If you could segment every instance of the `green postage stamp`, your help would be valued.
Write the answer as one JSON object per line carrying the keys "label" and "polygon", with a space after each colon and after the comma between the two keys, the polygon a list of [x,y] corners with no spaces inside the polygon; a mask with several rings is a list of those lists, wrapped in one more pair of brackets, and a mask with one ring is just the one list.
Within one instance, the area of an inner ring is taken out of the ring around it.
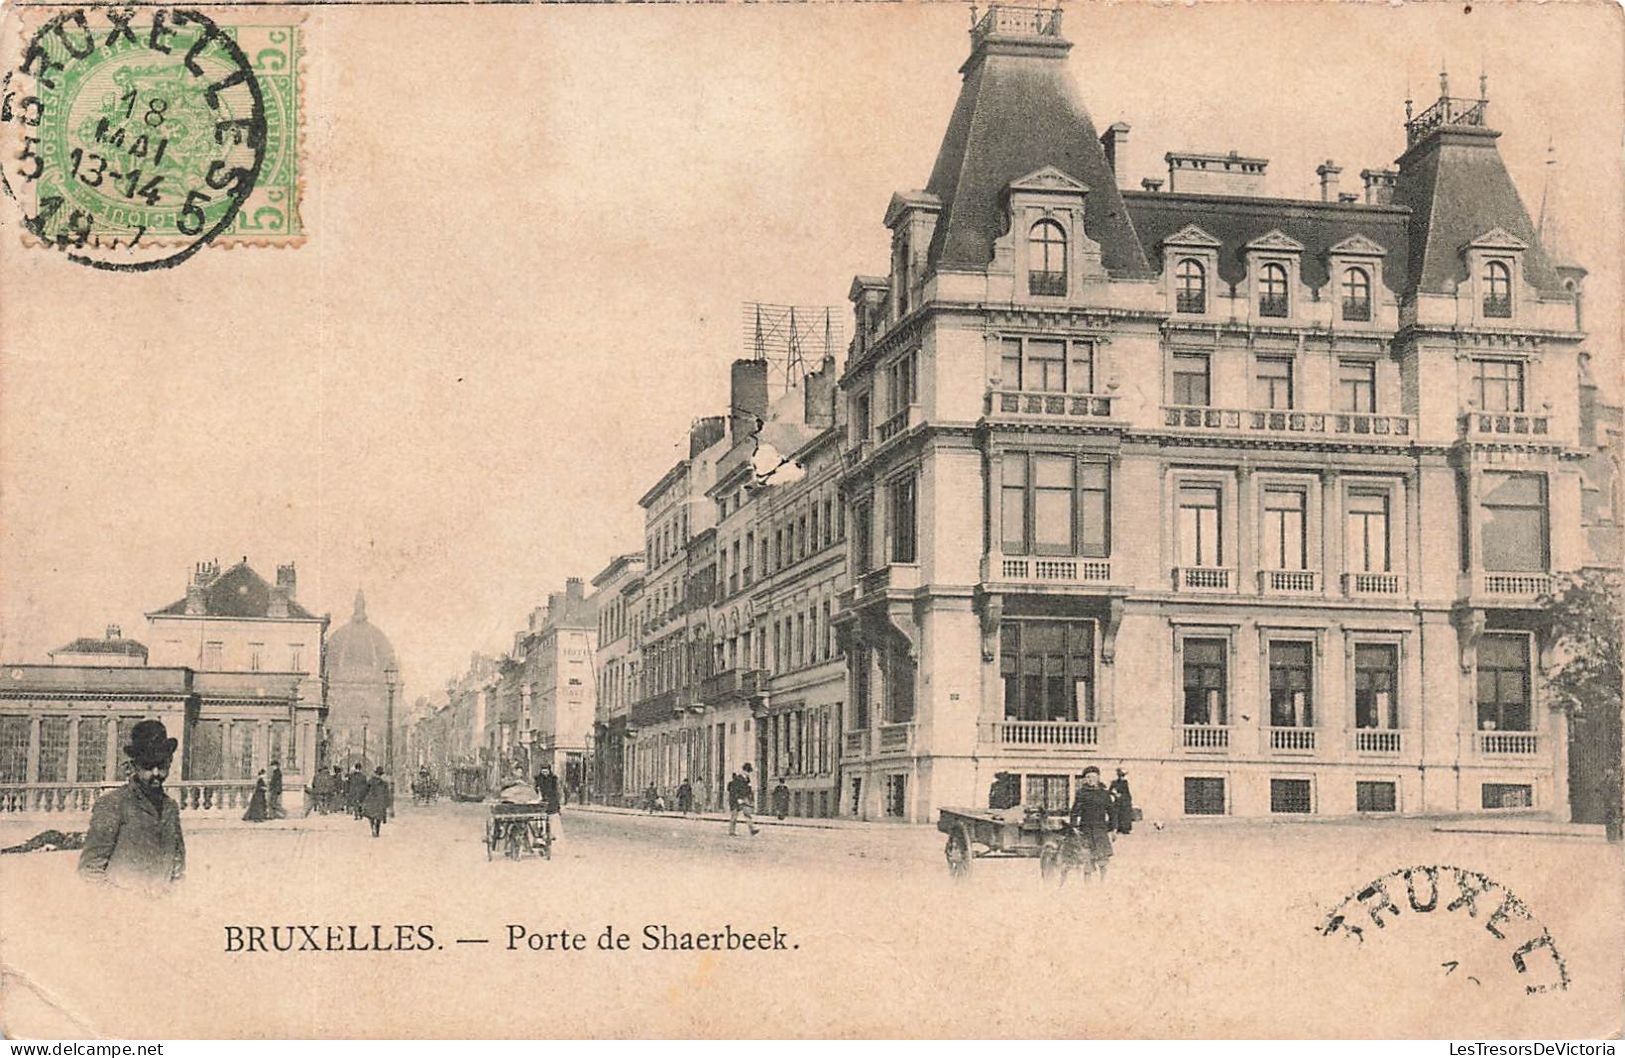
{"label": "green postage stamp", "polygon": [[206,245],[298,245],[306,234],[300,212],[301,28],[297,16],[235,9],[230,24],[218,24],[198,9],[85,7],[60,12],[25,36],[20,60],[8,70],[0,97],[0,135],[5,138],[4,188],[21,207],[31,243],[58,248],[80,263],[119,271],[176,265]]}

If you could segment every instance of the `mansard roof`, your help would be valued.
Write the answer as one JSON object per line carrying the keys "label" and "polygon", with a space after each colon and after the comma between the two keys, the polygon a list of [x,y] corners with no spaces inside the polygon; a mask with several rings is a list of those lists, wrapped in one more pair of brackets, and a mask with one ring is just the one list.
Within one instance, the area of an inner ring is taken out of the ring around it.
{"label": "mansard roof", "polygon": [[1192,244],[1192,229],[1217,241],[1220,279],[1238,285],[1246,279],[1245,254],[1249,248],[1280,248],[1302,253],[1300,271],[1304,283],[1316,289],[1328,281],[1327,255],[1333,248],[1361,238],[1383,253],[1382,282],[1395,292],[1405,290],[1409,279],[1407,259],[1409,213],[1405,209],[1358,204],[1164,192],[1124,192],[1122,196],[1147,256],[1158,269],[1164,267],[1165,245]]}

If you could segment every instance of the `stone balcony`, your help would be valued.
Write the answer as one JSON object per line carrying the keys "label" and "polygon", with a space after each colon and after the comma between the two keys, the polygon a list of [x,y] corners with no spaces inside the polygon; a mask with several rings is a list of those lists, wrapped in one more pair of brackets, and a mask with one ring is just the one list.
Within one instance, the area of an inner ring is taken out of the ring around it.
{"label": "stone balcony", "polygon": [[991,390],[986,394],[984,409],[986,416],[994,421],[1039,419],[1054,421],[1108,420],[1113,417],[1115,397],[1109,395]]}
{"label": "stone balcony", "polygon": [[1312,754],[1316,752],[1318,743],[1317,730],[1311,727],[1270,727],[1268,742],[1270,751],[1274,753],[1297,754]]}
{"label": "stone balcony", "polygon": [[863,759],[869,756],[871,743],[871,732],[866,729],[845,732],[843,736],[841,755],[843,760]]}
{"label": "stone balcony", "polygon": [[982,576],[983,582],[1003,582],[1062,585],[1109,584],[1112,579],[1112,567],[1110,559],[1063,557],[1009,556],[984,555]]}
{"label": "stone balcony", "polygon": [[1541,738],[1538,733],[1519,731],[1487,731],[1482,730],[1474,732],[1475,738],[1474,745],[1479,755],[1494,757],[1537,757],[1541,749]]}
{"label": "stone balcony", "polygon": [[1227,753],[1231,746],[1231,728],[1227,725],[1186,724],[1179,727],[1179,739],[1181,747],[1190,752]]}
{"label": "stone balcony", "polygon": [[760,670],[752,668],[733,668],[702,679],[699,689],[699,699],[708,704],[720,704],[728,702],[750,701],[763,693],[764,673]]}
{"label": "stone balcony", "polygon": [[1004,720],[980,725],[980,741],[1007,751],[1042,753],[1089,753],[1098,751],[1101,745],[1102,723],[1091,721],[1038,721]]}
{"label": "stone balcony", "polygon": [[1392,729],[1362,728],[1353,731],[1351,745],[1354,753],[1363,755],[1397,756],[1404,752],[1405,742],[1404,731]]}
{"label": "stone balcony", "polygon": [[1523,602],[1532,602],[1544,595],[1550,594],[1553,584],[1552,574],[1541,572],[1499,572],[1479,570],[1474,573],[1472,585],[1473,595],[1487,599]]}
{"label": "stone balcony", "polygon": [[1237,589],[1237,578],[1235,569],[1224,567],[1175,567],[1172,572],[1173,590],[1182,593],[1234,593]]}
{"label": "stone balcony", "polygon": [[1343,594],[1350,597],[1386,597],[1401,596],[1406,593],[1406,578],[1401,574],[1382,572],[1356,572],[1342,574],[1340,581]]}
{"label": "stone balcony", "polygon": [[1322,590],[1321,573],[1317,570],[1259,570],[1258,575],[1258,589],[1260,594],[1281,595],[1307,595],[1320,594]]}
{"label": "stone balcony", "polygon": [[1460,415],[1461,436],[1470,439],[1489,439],[1549,436],[1549,416],[1524,413],[1468,410]]}
{"label": "stone balcony", "polygon": [[912,722],[880,725],[876,731],[876,750],[878,755],[904,755],[912,752],[916,725]]}
{"label": "stone balcony", "polygon": [[1228,409],[1200,406],[1169,405],[1163,407],[1163,425],[1168,428],[1189,431],[1257,436],[1298,437],[1308,440],[1323,439],[1377,443],[1408,444],[1415,439],[1416,429],[1413,417],[1369,413]]}

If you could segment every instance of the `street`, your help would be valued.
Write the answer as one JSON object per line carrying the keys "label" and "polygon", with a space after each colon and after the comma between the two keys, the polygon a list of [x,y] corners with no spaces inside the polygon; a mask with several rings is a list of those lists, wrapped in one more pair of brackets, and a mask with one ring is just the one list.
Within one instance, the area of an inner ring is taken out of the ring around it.
{"label": "street", "polygon": [[[1618,877],[1620,849],[1588,838],[1436,832],[1429,821],[1295,824],[1244,821],[1140,827],[1119,841],[1107,884],[1041,885],[1035,860],[978,860],[967,880],[949,879],[936,830],[912,825],[766,826],[758,837],[728,835],[724,823],[570,808],[552,861],[487,859],[482,838],[488,805],[404,806],[378,839],[345,815],[258,826],[190,821],[186,883],[156,903],[82,887],[70,852],[0,857],[0,937],[6,1030],[36,1036],[206,1037],[224,1008],[239,1030],[267,1036],[668,1034],[1291,1035],[1607,1036],[1619,1028],[1621,895],[1594,880]],[[1378,877],[1408,866],[1461,866],[1513,892],[1559,948],[1568,987],[1528,994],[1527,984],[1558,981],[1555,964],[1531,955],[1521,975],[1510,957],[1531,924],[1501,922],[1507,941],[1483,928],[1493,906],[1421,914],[1406,908],[1363,936],[1320,934],[1330,911]],[[729,936],[777,935],[784,950],[726,950]],[[564,1009],[548,1001],[555,983],[569,977],[577,998]],[[273,949],[246,951],[249,926]]]}

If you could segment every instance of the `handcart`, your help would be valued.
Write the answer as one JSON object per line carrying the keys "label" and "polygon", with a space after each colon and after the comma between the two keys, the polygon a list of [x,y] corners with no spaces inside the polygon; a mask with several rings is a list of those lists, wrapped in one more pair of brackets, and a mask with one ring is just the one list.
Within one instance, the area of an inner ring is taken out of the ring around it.
{"label": "handcart", "polygon": [[485,844],[488,860],[493,859],[499,848],[508,859],[517,860],[531,853],[542,859],[550,859],[552,838],[549,820],[544,806],[539,804],[520,804],[500,802],[491,805],[491,813],[485,824]]}

